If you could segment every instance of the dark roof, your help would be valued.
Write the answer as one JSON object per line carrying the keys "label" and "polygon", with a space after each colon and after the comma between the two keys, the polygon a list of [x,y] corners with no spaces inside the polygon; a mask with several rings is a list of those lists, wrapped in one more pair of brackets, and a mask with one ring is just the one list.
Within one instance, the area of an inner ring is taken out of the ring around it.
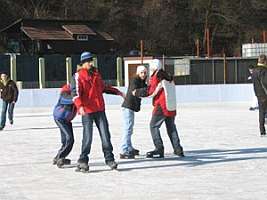
{"label": "dark roof", "polygon": [[69,33],[72,35],[76,34],[76,35],[80,34],[87,35],[96,35],[96,33],[90,28],[86,25],[63,25],[62,27]]}
{"label": "dark roof", "polygon": [[54,28],[53,29],[49,28],[35,27],[26,27],[22,26],[21,29],[30,39],[35,40],[74,40],[74,38],[72,36],[62,29],[63,30]]}
{"label": "dark roof", "polygon": [[28,37],[32,40],[75,40],[74,35],[87,35],[97,40],[107,40],[109,41],[114,40],[107,32],[99,31],[95,28],[97,24],[97,21],[68,20],[38,19],[20,19],[1,30],[0,29],[0,33],[3,32],[9,33],[12,32],[18,32],[21,30]]}

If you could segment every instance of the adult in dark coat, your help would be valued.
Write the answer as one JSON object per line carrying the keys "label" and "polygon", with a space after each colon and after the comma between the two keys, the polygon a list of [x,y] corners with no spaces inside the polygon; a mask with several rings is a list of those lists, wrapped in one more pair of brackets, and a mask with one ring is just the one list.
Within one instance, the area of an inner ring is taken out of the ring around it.
{"label": "adult in dark coat", "polygon": [[260,134],[261,136],[265,136],[266,134],[265,125],[264,127],[265,121],[265,117],[267,110],[267,59],[266,55],[260,55],[258,59],[258,63],[256,67],[254,69],[252,74],[252,78],[255,94],[257,96],[259,108],[259,122]]}
{"label": "adult in dark coat", "polygon": [[0,85],[1,97],[3,101],[2,106],[1,119],[0,126],[0,130],[3,130],[4,126],[5,128],[6,120],[6,113],[8,109],[8,117],[10,124],[13,124],[13,116],[15,104],[17,102],[18,96],[18,89],[15,82],[8,77],[7,73],[3,72],[2,71],[1,76]]}

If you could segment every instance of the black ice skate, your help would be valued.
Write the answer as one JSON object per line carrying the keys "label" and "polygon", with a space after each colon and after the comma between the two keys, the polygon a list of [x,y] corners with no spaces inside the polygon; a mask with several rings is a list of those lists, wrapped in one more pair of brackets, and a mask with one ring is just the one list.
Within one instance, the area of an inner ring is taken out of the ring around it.
{"label": "black ice skate", "polygon": [[146,157],[149,158],[163,158],[164,156],[164,150],[159,150],[158,149],[151,151],[147,152]]}
{"label": "black ice skate", "polygon": [[135,158],[135,154],[134,156],[133,152],[129,152],[131,153],[124,153],[120,154],[120,159],[134,159]]}
{"label": "black ice skate", "polygon": [[175,149],[174,150],[174,154],[180,157],[184,157],[184,152],[182,147],[179,148]]}
{"label": "black ice skate", "polygon": [[78,165],[75,171],[77,172],[81,172],[85,173],[89,172],[89,165],[86,163],[78,163]]}
{"label": "black ice skate", "polygon": [[71,164],[71,160],[69,159],[61,158],[57,160],[57,164],[56,162],[58,168],[61,168],[65,165],[70,165]]}
{"label": "black ice skate", "polygon": [[107,161],[106,164],[112,169],[110,170],[114,170],[117,169],[118,165],[115,161]]}

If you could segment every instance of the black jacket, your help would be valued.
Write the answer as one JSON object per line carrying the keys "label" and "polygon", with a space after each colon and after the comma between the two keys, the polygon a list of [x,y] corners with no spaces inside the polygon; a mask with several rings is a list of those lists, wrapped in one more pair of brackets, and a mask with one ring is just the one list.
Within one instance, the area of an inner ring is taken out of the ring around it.
{"label": "black jacket", "polygon": [[140,111],[141,102],[141,98],[137,97],[132,95],[132,91],[136,89],[141,88],[147,87],[146,81],[144,80],[143,80],[137,76],[130,81],[130,83],[127,92],[126,97],[122,105],[122,107],[131,109],[132,110],[136,112]]}
{"label": "black jacket", "polygon": [[253,69],[252,76],[252,80],[254,88],[255,94],[258,98],[262,98],[267,99],[267,66],[257,66]]}
{"label": "black jacket", "polygon": [[15,102],[17,101],[18,95],[18,89],[15,82],[12,80],[8,80],[7,84],[5,86],[1,81],[0,86],[1,94],[1,98],[5,101],[10,103],[14,101]]}

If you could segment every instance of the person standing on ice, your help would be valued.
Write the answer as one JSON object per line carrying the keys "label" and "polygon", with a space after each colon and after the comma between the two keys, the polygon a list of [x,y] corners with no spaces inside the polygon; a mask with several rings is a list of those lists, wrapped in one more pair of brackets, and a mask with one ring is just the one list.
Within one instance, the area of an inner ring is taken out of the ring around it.
{"label": "person standing on ice", "polygon": [[164,147],[162,139],[160,133],[160,128],[163,122],[165,122],[167,133],[170,139],[172,146],[174,150],[174,154],[178,155],[179,157],[183,157],[184,155],[183,149],[180,143],[180,141],[175,123],[176,109],[176,103],[175,94],[175,85],[172,94],[168,91],[169,84],[173,81],[173,77],[169,75],[166,71],[162,69],[161,61],[155,58],[150,66],[150,72],[151,76],[149,82],[148,88],[137,89],[133,91],[133,95],[138,97],[142,97],[153,96],[153,105],[154,107],[150,124],[150,130],[155,148],[153,151],[147,152],[146,157],[149,158],[160,158],[164,157]]}
{"label": "person standing on ice", "polygon": [[105,159],[105,163],[112,169],[117,169],[117,164],[114,159],[113,148],[110,135],[108,121],[106,117],[105,110],[105,104],[103,96],[103,93],[118,95],[124,97],[124,94],[117,89],[113,87],[109,86],[104,83],[100,74],[97,69],[93,65],[93,55],[89,52],[82,52],[80,59],[82,67],[75,75],[75,84],[73,90],[73,99],[74,103],[77,108],[79,114],[82,115],[83,132],[82,147],[80,156],[78,160],[78,166],[76,171],[80,171],[85,172],[89,171],[89,167],[88,163],[89,159],[88,155],[90,154],[92,140],[93,130],[94,121],[99,132],[102,144],[102,150],[104,154]]}
{"label": "person standing on ice", "polygon": [[265,116],[267,112],[267,59],[266,55],[263,55],[263,54],[259,56],[257,65],[253,70],[252,76],[252,80],[254,88],[255,94],[257,96],[259,109],[259,123],[260,135],[262,136],[266,136],[265,123]]}
{"label": "person standing on ice", "polygon": [[131,137],[133,133],[134,122],[135,116],[135,112],[139,112],[140,110],[141,102],[141,98],[132,95],[132,91],[136,89],[146,87],[147,70],[145,66],[141,65],[140,64],[137,68],[136,72],[136,76],[131,80],[127,91],[126,96],[122,105],[123,121],[123,140],[121,148],[120,159],[130,159],[135,158],[136,155],[139,155],[139,150],[134,148],[132,145]]}
{"label": "person standing on ice", "polygon": [[59,128],[60,130],[61,140],[61,144],[62,144],[57,154],[53,160],[53,164],[56,164],[59,168],[63,167],[63,166],[71,163],[71,160],[66,158],[72,150],[74,142],[74,137],[73,133],[72,120],[75,116],[77,111],[75,106],[72,100],[71,92],[71,88],[69,84],[65,84],[61,89],[59,100],[54,108],[53,114],[55,122]]}

